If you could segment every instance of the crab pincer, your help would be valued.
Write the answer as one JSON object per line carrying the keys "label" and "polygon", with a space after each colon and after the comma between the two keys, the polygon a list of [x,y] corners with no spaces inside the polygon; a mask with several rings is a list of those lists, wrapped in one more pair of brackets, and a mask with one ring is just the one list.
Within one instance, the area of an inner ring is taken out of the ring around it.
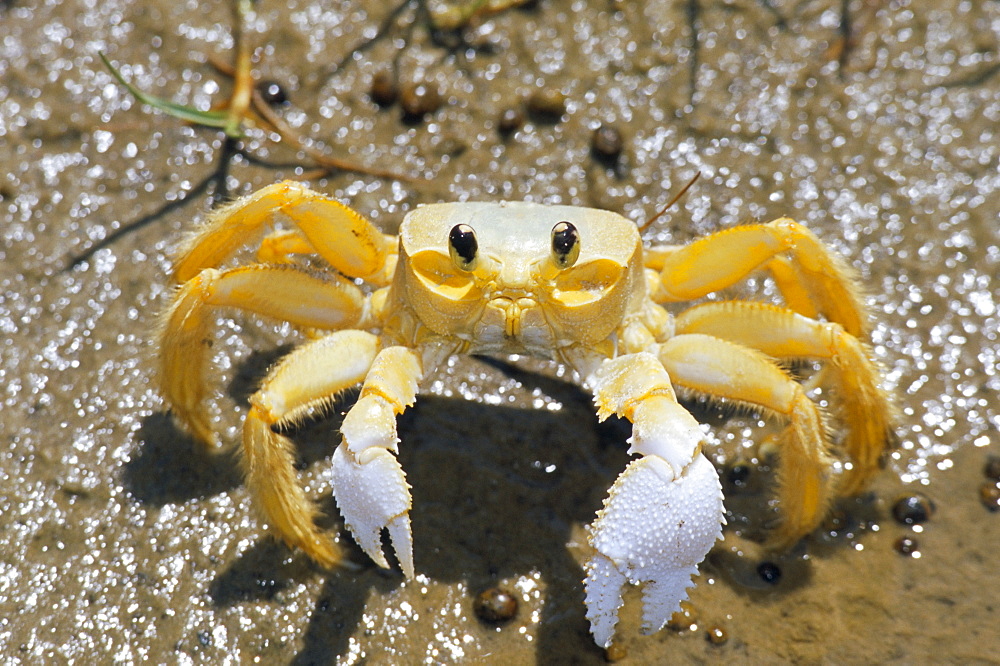
{"label": "crab pincer", "polygon": [[585,565],[587,575],[585,580],[587,615],[595,641],[604,648],[611,645],[626,582],[643,585],[643,632],[652,633],[661,629],[686,598],[698,565],[721,535],[722,515],[722,490],[714,466],[700,453],[677,477],[665,461],[655,456],[647,456],[632,461],[613,486],[603,508],[590,528],[590,541],[596,552]]}
{"label": "crab pincer", "polygon": [[367,449],[359,455],[351,453],[347,444],[342,444],[333,455],[333,477],[337,502],[346,523],[358,544],[375,563],[386,569],[389,565],[382,551],[381,530],[387,528],[400,566],[407,577],[412,579],[415,575],[412,554],[412,538],[409,515],[411,499],[404,472],[393,454],[385,449],[376,447]]}
{"label": "crab pincer", "polygon": [[381,530],[387,528],[400,566],[408,578],[414,577],[410,520],[411,497],[403,470],[395,456],[397,448],[396,416],[414,401],[422,365],[417,355],[407,347],[391,346],[380,351],[374,359],[357,402],[348,413],[341,427],[343,441],[334,454],[332,472],[336,499],[347,526],[366,554],[382,567],[388,567],[381,545]]}
{"label": "crab pincer", "polygon": [[616,414],[633,422],[629,453],[643,456],[632,461],[612,485],[609,495],[590,528],[590,544],[596,552],[585,565],[587,575],[585,581],[587,614],[596,643],[607,648],[612,642],[625,583],[643,584],[643,628],[648,634],[660,630],[684,599],[699,565],[721,534],[724,520],[723,495],[717,472],[701,451],[705,436],[702,426],[678,402],[666,372],[655,356],[645,351],[632,355],[604,361],[590,375],[586,383],[593,389],[600,419]]}

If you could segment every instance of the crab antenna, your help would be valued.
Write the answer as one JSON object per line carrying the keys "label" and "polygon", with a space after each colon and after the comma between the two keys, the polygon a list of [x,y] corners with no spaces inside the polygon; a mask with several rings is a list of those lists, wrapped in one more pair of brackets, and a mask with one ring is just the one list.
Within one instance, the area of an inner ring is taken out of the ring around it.
{"label": "crab antenna", "polygon": [[650,225],[666,213],[690,188],[700,177],[700,170],[694,176],[673,198],[673,199],[658,212],[654,216],[650,218],[643,224],[638,229],[640,233],[644,232]]}

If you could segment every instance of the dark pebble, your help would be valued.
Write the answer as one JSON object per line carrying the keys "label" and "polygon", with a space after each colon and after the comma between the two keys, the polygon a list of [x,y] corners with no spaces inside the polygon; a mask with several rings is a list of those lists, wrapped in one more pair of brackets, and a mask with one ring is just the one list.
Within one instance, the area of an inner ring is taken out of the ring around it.
{"label": "dark pebble", "polygon": [[391,72],[383,70],[376,73],[372,81],[370,95],[372,100],[377,104],[383,107],[390,106],[396,102],[399,96],[399,90],[395,78]]}
{"label": "dark pebble", "polygon": [[780,581],[781,575],[781,570],[779,566],[771,562],[761,562],[757,568],[757,572],[761,579],[768,584],[775,585]]}
{"label": "dark pebble", "polygon": [[698,617],[694,607],[689,601],[681,601],[679,610],[673,613],[667,624],[669,628],[675,631],[685,631],[691,629],[697,624]]}
{"label": "dark pebble", "polygon": [[984,467],[984,473],[987,478],[996,481],[1000,481],[1000,456],[996,455],[989,455],[986,463]]}
{"label": "dark pebble", "polygon": [[288,96],[284,87],[278,82],[271,80],[265,80],[257,83],[257,89],[264,101],[271,106],[280,106],[288,103]]}
{"label": "dark pebble", "polygon": [[437,88],[432,84],[420,82],[403,85],[400,96],[400,100],[404,113],[411,118],[419,118],[425,115],[433,113],[443,105],[443,99]]}
{"label": "dark pebble", "polygon": [[623,139],[619,131],[613,126],[603,124],[594,131],[592,138],[592,149],[595,156],[599,159],[606,162],[613,162],[617,160],[621,154],[623,147]]}
{"label": "dark pebble", "polygon": [[980,487],[980,499],[985,508],[992,512],[1000,511],[1000,484],[987,482]]}
{"label": "dark pebble", "polygon": [[714,645],[724,645],[728,640],[728,635],[724,628],[717,625],[715,625],[708,628],[706,632],[706,637],[709,642]]}
{"label": "dark pebble", "polygon": [[897,500],[893,507],[892,512],[895,519],[900,523],[906,525],[920,524],[927,521],[934,512],[934,505],[932,501],[924,495],[915,492],[915,494],[903,496]]}
{"label": "dark pebble", "polygon": [[524,118],[522,112],[516,108],[507,108],[501,114],[498,123],[498,131],[503,134],[509,134],[517,130],[523,124]]}
{"label": "dark pebble", "polygon": [[527,102],[528,111],[537,118],[551,122],[556,122],[561,119],[566,110],[566,97],[560,90],[552,88],[542,88],[533,93]]}
{"label": "dark pebble", "polygon": [[919,546],[917,540],[909,536],[902,536],[895,542],[894,547],[900,554],[911,556],[919,552]]}
{"label": "dark pebble", "polygon": [[493,623],[502,623],[510,620],[516,615],[518,608],[518,603],[515,597],[505,590],[498,587],[491,587],[478,594],[474,603],[475,614],[483,621]]}

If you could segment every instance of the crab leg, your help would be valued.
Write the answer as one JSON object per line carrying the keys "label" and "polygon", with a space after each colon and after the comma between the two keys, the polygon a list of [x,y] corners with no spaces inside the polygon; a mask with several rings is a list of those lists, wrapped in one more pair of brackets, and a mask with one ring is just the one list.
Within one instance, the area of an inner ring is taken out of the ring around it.
{"label": "crab leg", "polygon": [[408,578],[413,578],[412,540],[409,516],[411,497],[404,473],[395,456],[397,450],[396,415],[414,403],[418,382],[422,372],[420,357],[411,349],[396,346],[383,349],[375,359],[363,385],[358,401],[347,414],[341,427],[343,441],[333,456],[333,476],[335,497],[348,527],[363,550],[380,566],[388,567],[381,545],[381,530],[387,528],[400,566]]}
{"label": "crab leg", "polygon": [[315,249],[301,232],[293,229],[277,229],[264,236],[257,250],[257,261],[262,263],[277,264],[283,264],[292,263],[291,255],[315,253]]}
{"label": "crab leg", "polygon": [[731,400],[737,403],[750,404],[789,419],[789,424],[781,438],[781,463],[778,475],[779,482],[778,497],[782,511],[782,521],[771,538],[771,547],[778,549],[787,548],[818,525],[822,519],[833,496],[833,479],[828,470],[833,466],[823,420],[815,403],[807,397],[802,386],[784,373],[771,359],[750,348],[707,335],[687,334],[673,337],[660,346],[659,357],[675,384],[702,393]]}
{"label": "crab leg", "polygon": [[651,296],[659,303],[693,300],[736,283],[760,267],[769,269],[791,309],[812,318],[822,314],[831,321],[839,323],[852,335],[859,336],[866,330],[865,312],[851,268],[837,255],[828,250],[810,230],[788,218],[782,218],[763,224],[744,225],[724,230],[668,252],[650,251],[658,259],[655,264],[660,273],[660,281]]}
{"label": "crab leg", "polygon": [[[288,264],[295,263],[291,255],[300,254],[315,254],[317,250],[300,230],[292,229],[278,229],[264,236],[257,250],[257,260],[262,263],[275,264]],[[368,278],[369,282],[376,285],[387,284],[389,276],[393,275],[397,261],[397,237],[383,233],[383,238],[386,249],[386,255],[384,261],[384,268],[377,274]]]}
{"label": "crab leg", "polygon": [[329,568],[341,560],[340,550],[329,536],[321,533],[313,522],[318,511],[296,480],[294,444],[275,429],[292,423],[315,410],[327,407],[338,393],[363,381],[375,358],[379,347],[378,338],[370,333],[351,330],[335,332],[297,349],[275,366],[250,400],[251,408],[244,422],[243,439],[243,461],[248,487],[273,530],[291,547],[298,547],[318,563]]}
{"label": "crab leg", "polygon": [[743,344],[781,359],[813,358],[826,360],[835,385],[837,395],[843,407],[846,432],[842,446],[854,464],[844,475],[838,490],[849,495],[861,491],[879,469],[880,458],[890,445],[893,428],[894,410],[887,395],[879,386],[877,369],[868,346],[847,332],[839,324],[820,322],[770,304],[739,301],[707,303],[688,309],[675,318],[676,334],[701,333]]}
{"label": "crab leg", "polygon": [[235,307],[273,318],[288,321],[297,326],[329,330],[357,326],[364,312],[364,296],[355,284],[337,276],[315,274],[287,266],[252,265],[224,271],[205,269],[179,287],[171,306],[164,315],[158,337],[161,392],[182,424],[199,440],[213,447],[219,447],[218,436],[213,432],[205,406],[205,372],[210,340],[211,313],[215,307]]}
{"label": "crab leg", "polygon": [[386,272],[387,238],[362,216],[338,201],[325,197],[295,181],[283,181],[269,186],[214,211],[202,228],[187,240],[181,248],[174,266],[174,279],[179,282],[184,282],[196,275],[201,269],[218,267],[242,248],[260,238],[271,224],[277,221],[288,221],[300,232],[310,247],[339,272],[352,277],[375,278],[375,282],[386,284],[390,273]]}
{"label": "crab leg", "polygon": [[608,498],[590,529],[590,542],[597,552],[585,563],[587,616],[596,642],[605,648],[611,644],[626,582],[643,585],[643,627],[648,633],[660,629],[684,600],[698,566],[720,535],[724,521],[722,491],[714,466],[700,453],[704,433],[695,419],[679,405],[662,364],[652,354],[646,352],[609,359],[588,377],[601,420],[614,413],[629,419],[633,424],[630,452],[643,456],[632,461],[611,487]]}

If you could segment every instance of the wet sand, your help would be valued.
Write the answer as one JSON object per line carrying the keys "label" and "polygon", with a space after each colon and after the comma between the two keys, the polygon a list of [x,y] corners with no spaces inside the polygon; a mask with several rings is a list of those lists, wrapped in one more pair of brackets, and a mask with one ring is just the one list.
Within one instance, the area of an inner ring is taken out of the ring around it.
{"label": "wet sand", "polygon": [[[400,174],[406,180],[337,171],[311,184],[353,206],[388,232],[419,202],[510,199],[607,207],[642,223],[698,172],[702,177],[674,209],[646,232],[650,241],[682,243],[754,218],[796,217],[857,268],[873,314],[873,346],[900,407],[899,445],[868,495],[843,502],[833,520],[776,563],[783,575],[768,585],[756,574],[763,555],[746,537],[769,518],[768,470],[752,446],[765,435],[756,418],[699,408],[716,433],[711,453],[724,475],[734,461],[751,461],[751,484],[729,491],[730,529],[702,567],[691,594],[695,628],[639,635],[639,596],[628,596],[615,654],[622,663],[999,663],[1000,515],[979,502],[987,456],[1000,454],[1000,286],[1000,140],[1000,4],[958,2],[848,3],[847,23],[840,3],[542,1],[490,17],[458,39],[432,35],[412,2],[396,14],[376,2],[261,4],[246,36],[263,51],[256,72],[285,86],[291,103],[274,111],[325,154]],[[151,338],[168,293],[169,250],[218,198],[236,196],[310,169],[308,157],[250,126],[235,157],[218,130],[192,127],[137,103],[101,66],[101,49],[142,89],[204,110],[226,98],[232,82],[205,59],[232,60],[232,11],[223,3],[0,2],[0,392],[0,657],[6,663],[602,663],[607,657],[589,637],[581,583],[587,525],[627,459],[624,423],[598,424],[587,396],[542,362],[461,359],[427,380],[415,407],[400,419],[401,461],[413,486],[416,581],[377,568],[343,535],[355,567],[326,572],[268,538],[252,508],[233,456],[206,454],[173,424],[154,388]],[[221,431],[234,444],[247,397],[271,363],[301,339],[295,332],[250,318],[222,318],[215,343]],[[303,481],[328,512],[325,526],[344,532],[330,493],[329,466],[339,415],[297,430]],[[370,100],[371,79],[394,64],[401,82],[435,82],[445,103],[419,121]],[[502,111],[522,106],[538,87],[565,94],[565,112],[555,118],[529,113],[509,136],[497,131]],[[517,617],[500,627],[482,623],[471,610],[476,593],[499,584],[520,600]],[[919,531],[891,518],[894,500],[915,491],[933,499],[937,511]],[[592,133],[602,122],[621,131],[624,152],[611,166],[592,155]],[[774,285],[755,278],[740,293],[770,299]],[[920,558],[901,555],[894,546],[905,535],[917,540]],[[716,626],[726,633],[721,645],[705,637]]]}

